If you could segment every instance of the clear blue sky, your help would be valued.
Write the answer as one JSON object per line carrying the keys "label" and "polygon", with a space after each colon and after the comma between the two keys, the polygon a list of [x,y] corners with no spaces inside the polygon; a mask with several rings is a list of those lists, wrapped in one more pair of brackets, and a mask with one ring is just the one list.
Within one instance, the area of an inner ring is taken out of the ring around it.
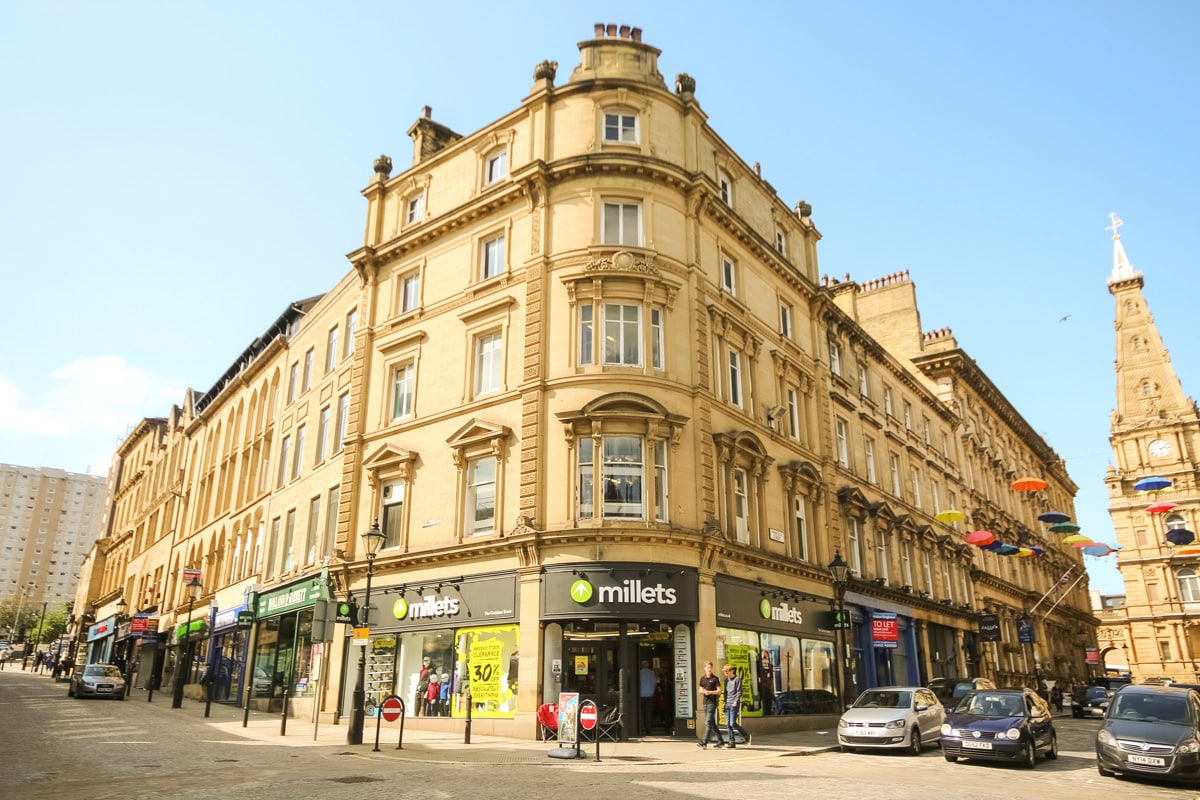
{"label": "clear blue sky", "polygon": [[[11,3],[0,10],[0,261],[4,334],[0,341],[0,461],[103,474],[117,440],[143,416],[162,416],[189,386],[205,390],[290,301],[324,292],[349,268],[344,256],[363,241],[363,187],[380,152],[407,168],[412,146],[405,132],[427,103],[438,121],[466,134],[517,106],[532,84],[532,68],[543,59],[558,60],[560,82],[578,64],[577,42],[591,37],[593,22],[636,24],[662,53],[660,68],[670,85],[676,72],[691,73],[711,125],[792,204],[807,199],[824,238],[819,249],[822,272],[865,280],[908,268],[917,286],[924,329],[946,326],[1069,466],[1083,532],[1112,542],[1103,483],[1115,382],[1108,211],[1124,218],[1123,240],[1187,392],[1200,385],[1200,351],[1193,322],[1200,96],[1200,3],[1022,2],[534,3],[499,7],[492,3]],[[1122,590],[1111,558],[1090,561],[1094,589]]]}

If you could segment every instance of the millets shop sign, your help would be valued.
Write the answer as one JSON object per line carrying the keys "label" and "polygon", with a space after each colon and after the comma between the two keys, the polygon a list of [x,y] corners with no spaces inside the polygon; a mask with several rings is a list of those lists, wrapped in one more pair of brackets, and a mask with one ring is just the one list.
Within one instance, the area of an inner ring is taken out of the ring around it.
{"label": "millets shop sign", "polygon": [[715,582],[716,595],[717,625],[786,634],[807,634],[830,633],[832,618],[829,604],[796,597],[781,589],[754,585],[718,578]]}
{"label": "millets shop sign", "polygon": [[545,573],[543,584],[543,615],[548,618],[578,618],[582,615],[598,617],[612,616],[694,620],[698,612],[697,576],[695,569],[657,564],[625,563],[598,563],[556,568]]}

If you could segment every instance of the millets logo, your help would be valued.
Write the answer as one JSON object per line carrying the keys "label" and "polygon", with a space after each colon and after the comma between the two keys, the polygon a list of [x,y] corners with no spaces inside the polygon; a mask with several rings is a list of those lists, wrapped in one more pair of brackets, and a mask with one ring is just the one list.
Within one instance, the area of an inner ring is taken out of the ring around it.
{"label": "millets logo", "polygon": [[599,603],[645,604],[650,605],[674,605],[677,601],[675,588],[660,584],[646,585],[639,579],[629,579],[622,581],[620,585],[595,587],[585,579],[578,579],[571,584],[570,595],[577,604],[585,604],[595,597]]}
{"label": "millets logo", "polygon": [[761,618],[798,625],[803,624],[802,610],[789,605],[785,602],[777,606],[772,606],[768,600],[764,598],[760,601],[759,608]]}
{"label": "millets logo", "polygon": [[393,615],[397,620],[410,619],[423,619],[458,615],[461,602],[456,598],[445,596],[439,599],[435,594],[424,597],[419,603],[410,604],[402,597],[396,600],[393,606]]}

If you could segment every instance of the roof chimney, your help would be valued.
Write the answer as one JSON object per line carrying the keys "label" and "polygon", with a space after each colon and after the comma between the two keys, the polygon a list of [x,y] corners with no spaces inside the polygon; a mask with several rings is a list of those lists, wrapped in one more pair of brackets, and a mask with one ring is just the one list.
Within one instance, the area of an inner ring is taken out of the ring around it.
{"label": "roof chimney", "polygon": [[428,119],[432,119],[432,107],[426,104],[423,108],[423,118]]}

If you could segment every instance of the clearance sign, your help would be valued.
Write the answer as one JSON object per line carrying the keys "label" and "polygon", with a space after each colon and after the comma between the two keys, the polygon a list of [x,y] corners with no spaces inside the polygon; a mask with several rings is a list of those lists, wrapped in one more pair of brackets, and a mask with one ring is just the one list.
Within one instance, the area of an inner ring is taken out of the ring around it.
{"label": "clearance sign", "polygon": [[877,648],[887,648],[891,649],[898,648],[898,621],[896,612],[873,611],[871,620],[873,645]]}

